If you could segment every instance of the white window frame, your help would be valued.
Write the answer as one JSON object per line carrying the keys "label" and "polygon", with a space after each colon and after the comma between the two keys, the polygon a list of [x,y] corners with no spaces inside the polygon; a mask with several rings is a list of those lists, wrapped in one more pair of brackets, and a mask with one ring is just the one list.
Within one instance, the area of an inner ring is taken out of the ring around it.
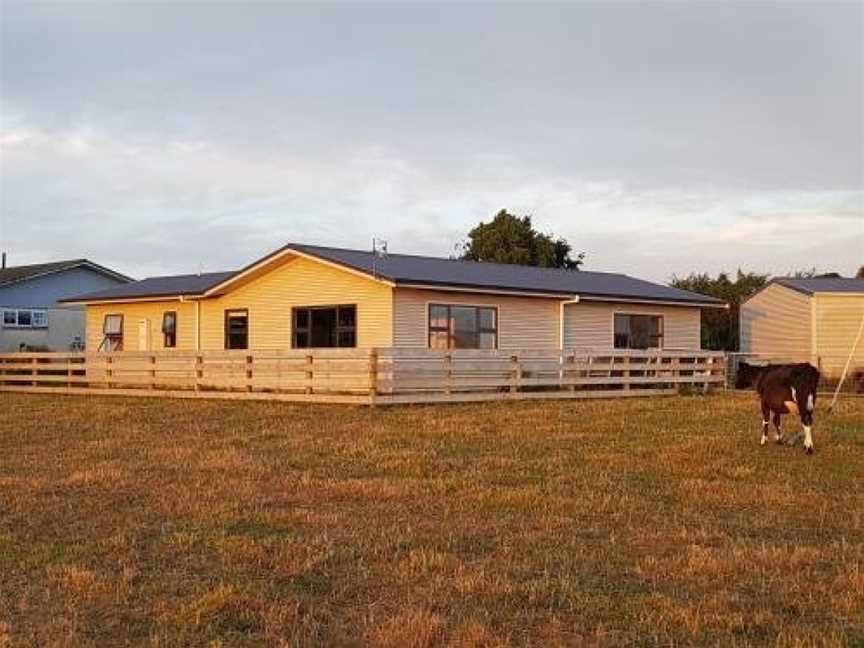
{"label": "white window frame", "polygon": [[[12,329],[43,329],[48,328],[49,324],[48,315],[48,311],[44,309],[16,308],[8,307],[3,307],[2,312],[3,319],[1,324],[3,328]],[[30,314],[30,324],[21,324],[19,314],[23,312]],[[13,312],[15,323],[6,323],[6,315]],[[44,323],[36,324],[35,320],[37,316],[41,317]]]}

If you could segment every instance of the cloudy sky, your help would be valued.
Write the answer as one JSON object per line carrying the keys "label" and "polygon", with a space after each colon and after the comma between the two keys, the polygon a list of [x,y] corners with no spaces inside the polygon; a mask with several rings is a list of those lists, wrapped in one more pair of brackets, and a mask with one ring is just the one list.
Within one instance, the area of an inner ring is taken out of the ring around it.
{"label": "cloudy sky", "polygon": [[237,268],[288,241],[368,248],[373,235],[386,238],[393,252],[448,255],[468,229],[501,208],[532,215],[538,228],[561,235],[587,254],[586,269],[622,271],[658,281],[693,271],[751,269],[779,274],[810,267],[852,274],[864,258],[864,4],[704,3],[502,6],[204,4],[18,4],[3,0],[0,9],[1,94],[0,243],[15,264],[83,256],[137,276]]}

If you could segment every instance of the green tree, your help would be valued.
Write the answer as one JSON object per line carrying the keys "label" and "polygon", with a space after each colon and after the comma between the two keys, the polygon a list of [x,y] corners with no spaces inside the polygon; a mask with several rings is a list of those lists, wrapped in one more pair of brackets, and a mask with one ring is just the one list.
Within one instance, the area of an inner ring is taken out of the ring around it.
{"label": "green tree", "polygon": [[716,297],[723,300],[729,305],[729,309],[702,309],[702,344],[704,348],[716,350],[735,351],[739,350],[739,316],[741,303],[766,286],[769,280],[769,274],[745,273],[739,269],[734,281],[725,273],[720,273],[715,279],[706,274],[692,274],[684,278],[674,277],[670,284],[674,287]]}
{"label": "green tree", "polygon": [[489,223],[482,222],[468,232],[468,240],[456,246],[459,258],[472,261],[491,262],[578,270],[584,259],[584,252],[571,257],[572,247],[565,239],[549,234],[544,234],[535,230],[530,216],[517,217],[502,208]]}

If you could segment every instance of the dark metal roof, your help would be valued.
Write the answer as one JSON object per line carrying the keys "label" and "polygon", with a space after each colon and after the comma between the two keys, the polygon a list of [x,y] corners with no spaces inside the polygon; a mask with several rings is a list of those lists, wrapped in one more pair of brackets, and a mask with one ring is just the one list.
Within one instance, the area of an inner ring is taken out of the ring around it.
{"label": "dark metal roof", "polygon": [[719,306],[725,303],[715,298],[654,283],[615,273],[564,270],[504,264],[476,262],[400,254],[391,254],[381,257],[365,251],[298,244],[290,244],[238,271],[149,278],[138,282],[72,298],[65,301],[96,301],[184,295],[193,296],[200,295],[234,277],[286,251],[295,251],[392,282],[399,286],[418,286],[516,292],[555,296],[578,296],[584,299],[625,299]]}
{"label": "dark metal roof", "polygon": [[784,277],[775,279],[771,281],[802,293],[811,295],[818,292],[835,293],[864,293],[864,279],[850,278],[792,278]]}
{"label": "dark metal roof", "polygon": [[91,301],[112,300],[184,295],[201,295],[209,288],[234,275],[235,271],[198,274],[152,277],[139,281],[69,298],[62,301]]}
{"label": "dark metal roof", "polygon": [[133,281],[130,277],[114,271],[86,259],[73,259],[60,261],[7,267],[0,269],[0,286],[21,282],[41,276],[55,273],[79,267],[86,267],[98,272],[122,281]]}
{"label": "dark metal roof", "polygon": [[417,285],[525,292],[558,295],[578,295],[585,298],[624,298],[651,301],[665,301],[700,304],[723,305],[723,300],[658,284],[615,273],[567,270],[492,263],[466,261],[398,254],[391,254],[376,258],[372,252],[297,244],[289,244],[282,249],[292,249],[370,274],[376,274],[399,285]]}

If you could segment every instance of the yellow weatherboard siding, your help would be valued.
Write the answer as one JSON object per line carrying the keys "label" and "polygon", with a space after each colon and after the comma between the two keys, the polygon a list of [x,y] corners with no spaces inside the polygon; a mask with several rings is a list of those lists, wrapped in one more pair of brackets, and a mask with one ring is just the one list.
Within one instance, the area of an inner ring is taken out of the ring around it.
{"label": "yellow weatherboard siding", "polygon": [[498,307],[498,349],[553,349],[559,347],[560,299],[555,299],[484,294],[420,289],[396,288],[394,292],[394,347],[426,348],[428,344],[428,312],[427,307],[429,303],[478,305]]}
{"label": "yellow weatherboard siding", "polygon": [[807,295],[775,283],[770,285],[742,304],[740,312],[740,348],[743,353],[763,354],[773,360],[779,360],[801,362],[817,362],[812,357],[811,298]]}
{"label": "yellow weatherboard siding", "polygon": [[695,306],[671,306],[663,305],[596,302],[585,301],[574,304],[564,304],[564,349],[609,349],[614,347],[614,313],[647,314],[663,316],[663,349],[701,349],[701,309]]}
{"label": "yellow weatherboard siding", "polygon": [[302,306],[320,306],[346,304],[355,304],[357,308],[357,347],[392,346],[393,291],[390,286],[362,276],[302,257],[295,257],[282,265],[244,285],[220,297],[201,300],[201,349],[206,350],[224,349],[224,316],[226,310],[245,309],[249,311],[249,349],[285,349],[291,347],[292,308]]}
{"label": "yellow weatherboard siding", "polygon": [[[815,302],[814,312],[815,316],[816,350],[822,370],[827,375],[839,375],[849,356],[864,315],[864,295],[851,295],[818,293],[814,296]],[[852,370],[857,370],[864,366],[864,338],[859,343],[850,365]]]}
{"label": "yellow weatherboard siding", "polygon": [[[87,305],[86,310],[86,347],[89,352],[96,352],[103,339],[103,325],[105,314],[123,314],[123,347],[125,351],[152,350],[164,350],[162,327],[163,314],[167,311],[175,311],[177,315],[177,349],[188,350],[194,349],[195,317],[195,304],[190,302],[167,301]],[[141,332],[147,330],[148,339],[141,340]]]}

